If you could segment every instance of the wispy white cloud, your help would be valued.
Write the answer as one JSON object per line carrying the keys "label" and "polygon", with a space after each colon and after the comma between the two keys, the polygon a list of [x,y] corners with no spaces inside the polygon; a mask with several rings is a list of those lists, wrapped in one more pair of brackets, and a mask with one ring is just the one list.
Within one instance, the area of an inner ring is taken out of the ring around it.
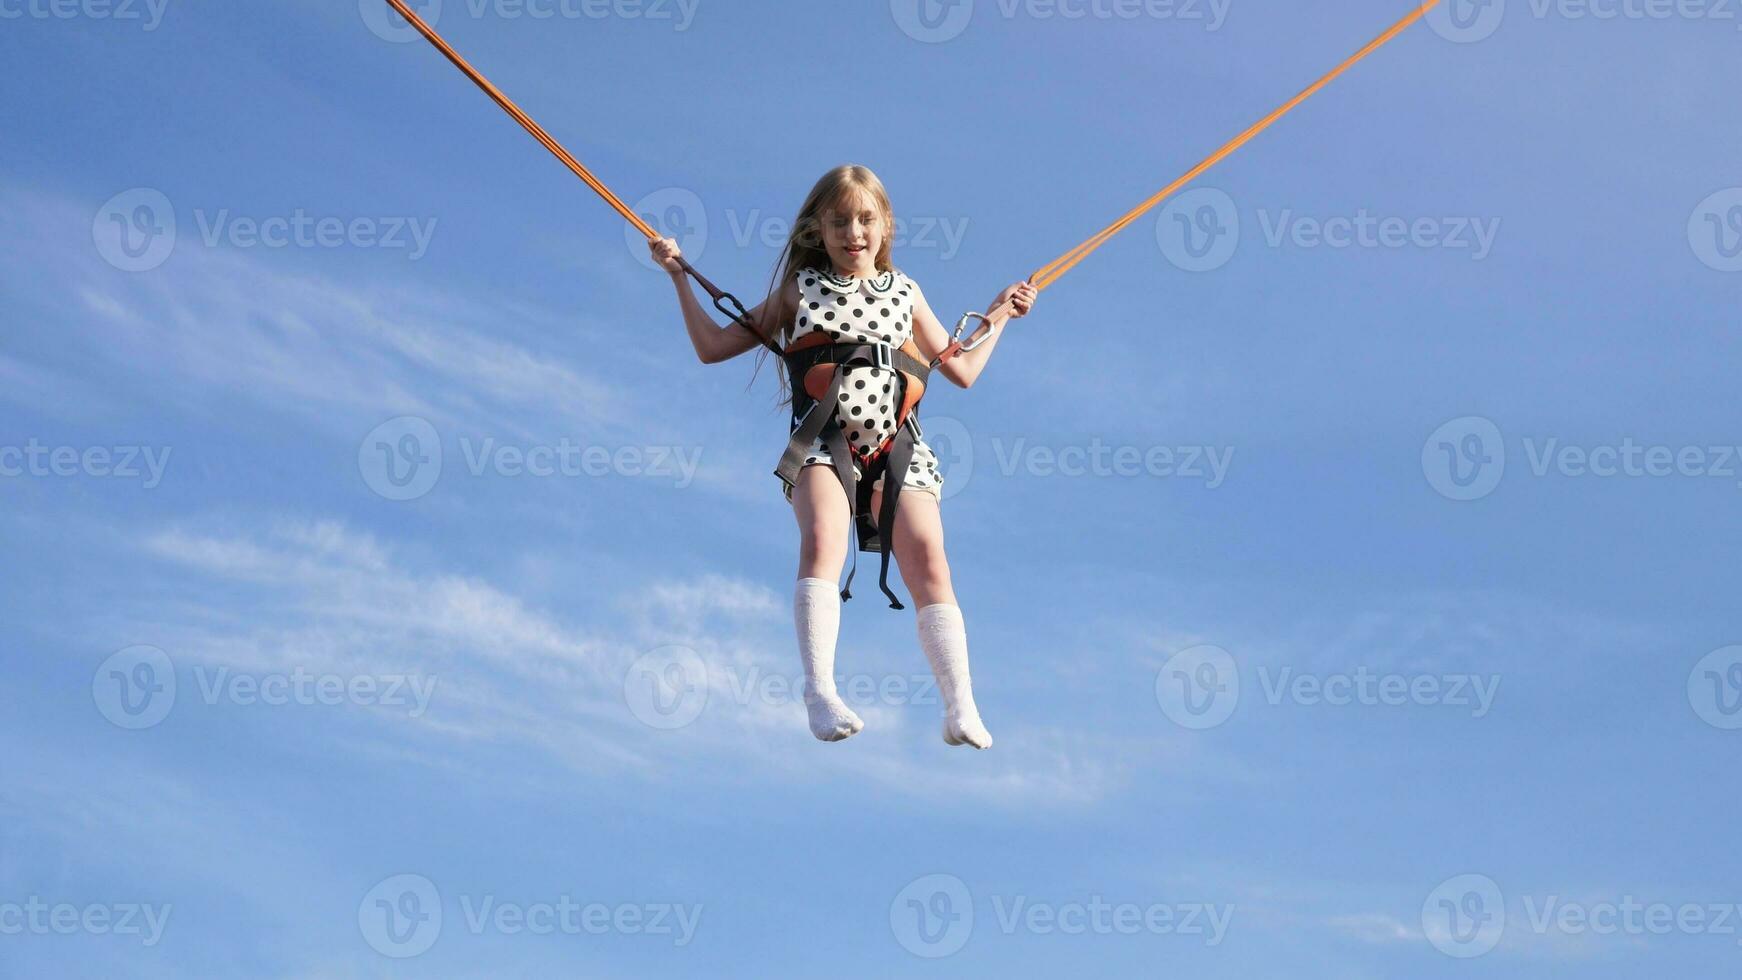
{"label": "wispy white cloud", "polygon": [[[491,752],[527,749],[574,770],[657,780],[661,771],[694,771],[695,759],[732,757],[731,778],[763,778],[802,771],[869,779],[914,794],[963,793],[993,802],[1088,805],[1122,786],[1135,759],[1165,755],[1169,747],[1060,729],[1003,727],[994,753],[971,756],[942,747],[922,659],[899,668],[874,664],[859,668],[909,681],[915,702],[866,707],[873,730],[842,747],[812,745],[799,701],[787,692],[800,675],[791,647],[790,613],[784,599],[766,588],[717,574],[663,580],[607,601],[618,617],[574,624],[476,577],[417,572],[378,539],[331,522],[284,522],[256,533],[205,533],[182,526],[149,534],[141,547],[165,566],[181,600],[132,609],[129,629],[183,662],[243,671],[427,676],[438,685],[426,715],[412,720],[383,709],[358,716],[370,722],[325,728],[325,736],[355,741],[373,754],[418,760],[434,767],[488,769]],[[655,731],[639,722],[625,700],[625,684],[638,657],[669,645],[693,651],[708,671],[705,715],[678,732]],[[222,586],[223,601],[201,599],[211,586]]]}
{"label": "wispy white cloud", "polygon": [[[607,439],[624,439],[633,420],[637,438],[645,441],[649,403],[632,389],[581,371],[548,352],[535,351],[502,338],[513,335],[568,336],[587,326],[519,304],[486,303],[416,281],[341,281],[266,255],[204,246],[190,229],[164,266],[142,274],[123,274],[104,263],[89,240],[94,208],[40,192],[0,186],[0,206],[15,222],[0,249],[0,278],[17,297],[28,297],[69,341],[162,401],[208,406],[215,400],[285,411],[325,425],[365,431],[386,417],[415,413],[439,425],[463,425],[516,436],[552,428]],[[53,365],[28,365],[27,375],[54,370]]]}

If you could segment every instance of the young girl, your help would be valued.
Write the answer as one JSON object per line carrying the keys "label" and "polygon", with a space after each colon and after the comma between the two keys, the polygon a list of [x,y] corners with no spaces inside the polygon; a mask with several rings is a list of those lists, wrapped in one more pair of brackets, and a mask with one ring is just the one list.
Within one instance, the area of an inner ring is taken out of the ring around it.
{"label": "young girl", "polygon": [[[848,165],[827,173],[809,193],[793,226],[770,296],[748,315],[761,337],[735,322],[722,330],[702,308],[677,261],[681,251],[671,238],[650,243],[654,257],[673,277],[691,341],[702,363],[720,363],[767,343],[785,352],[805,336],[822,332],[831,343],[880,345],[897,350],[910,342],[928,364],[951,340],[917,285],[890,264],[893,212],[882,182],[867,168]],[[883,514],[884,475],[890,451],[908,381],[891,361],[849,364],[839,371],[838,431],[813,439],[791,483],[782,477],[801,535],[794,607],[798,641],[806,675],[805,699],[812,733],[823,741],[839,741],[860,732],[864,722],[839,698],[833,669],[843,594],[835,590],[847,555],[852,510],[841,465],[827,446],[850,446],[852,476],[876,473],[867,516]],[[979,715],[972,695],[964,621],[952,589],[939,508],[942,479],[935,454],[913,430],[909,464],[897,476],[899,519],[876,533],[893,535],[889,544],[917,609],[918,636],[945,699],[944,741],[987,749],[993,742]],[[943,363],[936,371],[963,389],[972,386],[992,354],[1005,323],[998,320],[986,342]],[[1019,282],[1002,291],[989,309],[1009,301],[1016,317],[1027,315],[1037,294],[1032,286]],[[811,396],[794,395],[794,431],[799,430],[799,409]],[[805,387],[782,374],[784,389]]]}

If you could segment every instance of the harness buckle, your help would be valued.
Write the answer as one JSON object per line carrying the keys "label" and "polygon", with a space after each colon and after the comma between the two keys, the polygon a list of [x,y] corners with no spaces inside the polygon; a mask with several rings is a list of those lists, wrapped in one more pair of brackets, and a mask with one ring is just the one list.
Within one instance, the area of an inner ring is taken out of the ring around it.
{"label": "harness buckle", "polygon": [[878,369],[893,370],[893,349],[887,344],[877,344],[873,346],[873,363]]}
{"label": "harness buckle", "polygon": [[[973,351],[991,337],[993,333],[991,320],[983,314],[976,312],[970,312],[963,315],[956,326],[952,337],[953,341],[961,344],[960,351],[964,353]],[[962,337],[968,325],[977,319],[983,325],[976,330],[971,339],[966,344],[961,342]]]}

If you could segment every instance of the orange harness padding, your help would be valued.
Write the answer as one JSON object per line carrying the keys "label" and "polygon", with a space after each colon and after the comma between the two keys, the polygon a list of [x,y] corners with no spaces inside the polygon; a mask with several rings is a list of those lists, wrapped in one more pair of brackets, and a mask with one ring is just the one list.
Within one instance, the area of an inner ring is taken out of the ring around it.
{"label": "orange harness padding", "polygon": [[[910,337],[902,346],[893,349],[911,361],[907,368],[899,358],[891,358],[891,367],[901,373],[905,380],[902,400],[896,415],[898,432],[924,397],[929,371],[915,342]],[[826,395],[839,365],[829,360],[817,360],[803,369],[803,378],[795,379],[795,383],[813,401],[820,402]],[[793,363],[795,356],[820,347],[833,346],[885,346],[881,345],[862,345],[835,340],[822,333],[810,333],[789,345],[784,352],[789,364]],[[888,449],[894,438],[893,434],[877,446],[857,451],[861,459],[873,459]]]}

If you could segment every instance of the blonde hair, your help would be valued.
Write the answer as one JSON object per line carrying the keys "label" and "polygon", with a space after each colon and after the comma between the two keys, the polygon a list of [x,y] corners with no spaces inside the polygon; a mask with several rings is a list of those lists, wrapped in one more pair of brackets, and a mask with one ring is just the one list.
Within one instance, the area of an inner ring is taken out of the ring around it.
{"label": "blonde hair", "polygon": [[[771,281],[767,304],[764,308],[783,318],[786,312],[778,301],[787,283],[800,270],[810,267],[833,273],[833,264],[823,243],[822,220],[832,211],[841,210],[858,195],[868,197],[883,219],[884,231],[874,262],[875,269],[880,273],[892,270],[891,254],[894,235],[894,216],[889,196],[881,180],[869,169],[860,165],[848,164],[834,168],[821,177],[807,195],[795,219]],[[789,405],[792,399],[791,384],[782,361],[779,370],[782,395],[780,405]],[[770,323],[770,342],[777,342],[786,323]],[[769,349],[765,346],[761,356],[766,356]]]}

